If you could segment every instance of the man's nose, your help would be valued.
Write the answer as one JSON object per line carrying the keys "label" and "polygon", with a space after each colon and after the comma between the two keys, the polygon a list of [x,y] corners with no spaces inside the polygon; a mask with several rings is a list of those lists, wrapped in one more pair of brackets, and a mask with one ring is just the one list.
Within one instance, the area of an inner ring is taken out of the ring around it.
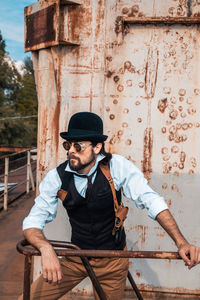
{"label": "man's nose", "polygon": [[77,152],[75,148],[73,143],[72,142],[70,149],[68,151],[69,155],[71,153],[73,153]]}

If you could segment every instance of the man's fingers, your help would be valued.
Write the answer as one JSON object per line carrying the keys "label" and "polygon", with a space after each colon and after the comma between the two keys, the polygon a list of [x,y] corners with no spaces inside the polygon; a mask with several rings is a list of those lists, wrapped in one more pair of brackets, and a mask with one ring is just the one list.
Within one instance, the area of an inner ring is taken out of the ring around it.
{"label": "man's fingers", "polygon": [[57,275],[57,271],[55,269],[52,274],[53,277],[52,282],[53,285],[57,285],[58,281]]}
{"label": "man's fingers", "polygon": [[187,246],[183,246],[180,250],[179,248],[179,253],[182,258],[184,260],[186,267],[187,265],[189,270],[190,269],[200,263],[200,248],[192,245],[185,245]]}
{"label": "man's fingers", "polygon": [[48,282],[48,274],[47,270],[44,270],[43,268],[42,274],[43,272],[43,277],[44,281]]}
{"label": "man's fingers", "polygon": [[61,268],[60,268],[57,273],[58,283],[60,283],[62,279],[62,273]]}
{"label": "man's fingers", "polygon": [[192,246],[190,249],[190,253],[191,263],[189,267],[189,269],[190,269],[196,265],[200,262],[200,253],[199,248]]}
{"label": "man's fingers", "polygon": [[196,251],[195,247],[192,247],[191,245],[190,249],[190,253],[189,251],[190,255],[190,264],[188,268],[191,269],[196,263]]}
{"label": "man's fingers", "polygon": [[60,267],[58,270],[54,269],[55,270],[47,270],[43,271],[43,275],[44,281],[49,282],[47,283],[51,284],[55,285],[60,283],[62,279],[62,272]]}
{"label": "man's fingers", "polygon": [[179,253],[185,263],[186,266],[189,266],[190,264],[190,260],[187,255],[187,253],[185,253],[184,249],[180,249],[182,250],[179,250]]}

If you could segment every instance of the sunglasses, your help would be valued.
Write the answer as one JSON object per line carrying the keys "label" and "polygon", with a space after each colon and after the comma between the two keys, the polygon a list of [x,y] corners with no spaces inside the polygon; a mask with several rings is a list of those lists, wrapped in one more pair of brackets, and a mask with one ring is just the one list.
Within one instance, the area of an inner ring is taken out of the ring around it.
{"label": "sunglasses", "polygon": [[65,150],[69,151],[73,143],[73,147],[75,148],[76,152],[81,152],[85,150],[88,146],[92,145],[91,143],[87,145],[81,142],[75,142],[65,141],[64,143],[63,141],[63,146]]}

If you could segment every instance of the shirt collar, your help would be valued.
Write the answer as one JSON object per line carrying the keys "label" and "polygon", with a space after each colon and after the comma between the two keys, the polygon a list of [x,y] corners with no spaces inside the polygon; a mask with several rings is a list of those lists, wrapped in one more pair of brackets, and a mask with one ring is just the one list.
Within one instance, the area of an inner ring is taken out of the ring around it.
{"label": "shirt collar", "polygon": [[[97,167],[99,162],[105,158],[105,156],[101,154],[98,154],[97,157],[95,165],[93,166],[87,175],[88,176],[89,176],[93,173],[94,173]],[[76,171],[72,170],[69,165],[68,163],[65,169],[65,171],[71,172],[75,174],[78,174],[79,176],[83,175],[84,176],[87,174],[81,174]]]}

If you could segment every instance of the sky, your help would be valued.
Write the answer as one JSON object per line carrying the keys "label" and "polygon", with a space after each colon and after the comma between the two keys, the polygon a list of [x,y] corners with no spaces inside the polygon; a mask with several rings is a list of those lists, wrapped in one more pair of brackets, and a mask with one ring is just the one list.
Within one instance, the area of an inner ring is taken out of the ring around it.
{"label": "sky", "polygon": [[24,54],[24,7],[38,1],[36,0],[0,0],[0,30],[6,43],[6,51],[9,52],[9,56],[15,61],[23,61],[26,56],[32,54],[29,52]]}

